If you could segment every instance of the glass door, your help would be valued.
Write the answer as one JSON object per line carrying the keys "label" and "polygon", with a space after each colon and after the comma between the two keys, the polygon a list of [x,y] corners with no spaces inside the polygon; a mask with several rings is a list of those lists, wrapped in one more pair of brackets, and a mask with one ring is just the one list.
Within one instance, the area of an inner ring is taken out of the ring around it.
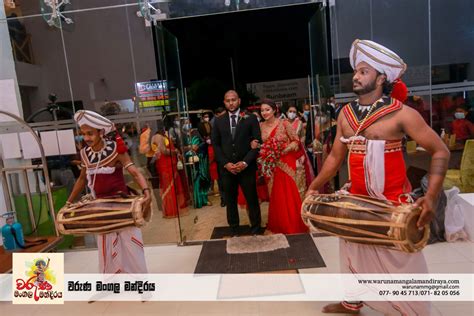
{"label": "glass door", "polygon": [[164,158],[167,165],[161,167],[167,175],[160,177],[163,216],[167,220],[174,220],[181,244],[188,240],[196,221],[192,214],[193,183],[192,179],[194,164],[188,160],[189,146],[191,142],[189,131],[186,127],[189,122],[189,113],[187,107],[186,95],[182,81],[178,39],[169,31],[158,23],[154,28],[155,34],[155,47],[157,54],[157,72],[163,87],[163,122],[168,140],[166,146],[171,154]]}
{"label": "glass door", "polygon": [[[330,80],[329,45],[326,8],[326,3],[321,3],[316,12],[311,18],[308,23],[310,54],[311,74],[309,78],[311,110],[312,115],[309,116],[309,123],[312,126],[311,131],[313,159],[315,170],[319,173],[323,163],[329,152],[336,132],[335,107],[331,105],[330,98],[334,95]],[[321,191],[328,192],[331,185],[327,183]]]}

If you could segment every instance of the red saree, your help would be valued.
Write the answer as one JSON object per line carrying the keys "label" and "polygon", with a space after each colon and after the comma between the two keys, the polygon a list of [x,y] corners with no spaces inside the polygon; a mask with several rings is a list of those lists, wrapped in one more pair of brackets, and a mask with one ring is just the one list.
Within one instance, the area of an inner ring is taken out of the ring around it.
{"label": "red saree", "polygon": [[[177,159],[175,155],[171,156],[165,155],[162,151],[159,157],[156,161],[156,169],[158,174],[162,200],[163,202],[163,217],[167,218],[171,218],[187,213],[187,202],[181,177],[177,169]],[[174,144],[166,137],[162,136],[165,144],[165,148],[174,151]],[[186,209],[179,212],[178,209],[178,204],[180,209]]]}
{"label": "red saree", "polygon": [[294,147],[287,153],[281,153],[278,161],[273,171],[272,177],[267,179],[267,182],[270,196],[267,228],[274,233],[282,233],[286,234],[305,233],[308,229],[301,219],[301,207],[302,201],[295,181],[296,173],[296,160],[301,157],[300,142],[295,132],[287,121],[279,121],[276,127],[270,133],[266,133],[266,127],[262,124],[262,136],[264,142],[271,142],[272,139],[277,141],[283,149],[289,146]]}
{"label": "red saree", "polygon": [[212,145],[209,145],[208,148],[209,166],[209,170],[211,181],[215,181],[219,179],[217,167],[218,169],[218,167],[217,163],[215,159],[215,155],[214,150]]}

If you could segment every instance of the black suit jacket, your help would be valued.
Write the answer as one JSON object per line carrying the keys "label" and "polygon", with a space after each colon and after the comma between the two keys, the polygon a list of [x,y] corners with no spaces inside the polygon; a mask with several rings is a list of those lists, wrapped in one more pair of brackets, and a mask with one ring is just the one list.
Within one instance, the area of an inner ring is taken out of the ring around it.
{"label": "black suit jacket", "polygon": [[214,149],[216,159],[220,166],[222,167],[229,162],[234,163],[241,161],[245,161],[247,164],[249,169],[256,170],[257,168],[256,160],[258,156],[258,149],[251,149],[250,142],[256,139],[261,143],[262,142],[260,128],[258,121],[255,115],[250,115],[243,117],[239,117],[237,124],[234,139],[232,136],[230,126],[230,118],[228,112],[215,120],[212,132],[212,142]]}

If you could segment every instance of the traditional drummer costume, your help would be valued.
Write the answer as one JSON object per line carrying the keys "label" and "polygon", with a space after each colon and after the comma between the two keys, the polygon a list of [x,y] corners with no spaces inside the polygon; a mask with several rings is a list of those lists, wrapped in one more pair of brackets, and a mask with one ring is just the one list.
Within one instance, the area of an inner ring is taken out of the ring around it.
{"label": "traditional drummer costume", "polygon": [[[356,136],[348,139],[341,138],[342,142],[346,144],[349,150],[349,157],[350,193],[363,195],[395,201],[405,201],[407,194],[411,189],[406,173],[405,164],[403,157],[401,140],[372,140],[361,136],[366,129],[381,118],[402,109],[403,105],[400,101],[384,96],[371,106],[358,105],[358,99],[346,105],[343,109],[344,115]],[[340,239],[340,255],[342,273],[428,273],[427,266],[422,252],[408,253],[389,249],[377,246],[355,243]],[[389,82],[397,80],[406,70],[406,65],[400,57],[388,49],[371,41],[357,40],[353,43],[350,53],[350,59],[351,65],[354,69],[359,63],[364,61],[381,73],[386,75]],[[430,315],[430,302],[379,302],[365,302],[369,306],[386,314],[393,315]],[[359,310],[362,306],[362,302],[343,302],[342,305],[351,310]]]}
{"label": "traditional drummer costume", "polygon": [[[123,273],[147,273],[142,234],[140,229],[136,227],[128,227],[119,231],[105,234],[97,235],[97,242],[99,254],[99,266],[100,272],[108,274]],[[108,166],[118,155],[120,151],[115,140],[104,140],[104,146],[101,151],[96,152],[89,146],[84,147],[81,152],[82,167],[86,167],[87,185],[91,193],[94,198],[101,198],[117,196],[130,193],[125,183],[123,169],[129,166]],[[79,126],[86,125],[95,128],[104,130],[105,135],[113,131],[114,127],[113,123],[106,118],[94,112],[86,110],[81,110],[75,113],[74,119]]]}

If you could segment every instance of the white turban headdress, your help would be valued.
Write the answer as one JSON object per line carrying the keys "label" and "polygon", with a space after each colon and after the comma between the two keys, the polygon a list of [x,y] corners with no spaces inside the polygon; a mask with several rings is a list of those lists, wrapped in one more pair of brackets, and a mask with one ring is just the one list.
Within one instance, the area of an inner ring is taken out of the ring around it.
{"label": "white turban headdress", "polygon": [[87,125],[94,128],[99,129],[103,129],[105,134],[107,134],[114,130],[114,125],[112,121],[101,115],[95,112],[87,110],[79,110],[74,114],[74,119],[80,128],[83,125]]}
{"label": "white turban headdress", "polygon": [[385,47],[372,41],[356,39],[353,43],[350,52],[350,62],[353,69],[361,62],[365,62],[367,63],[379,72],[386,75],[389,82],[392,82],[401,77],[406,70],[407,66],[397,54]]}

